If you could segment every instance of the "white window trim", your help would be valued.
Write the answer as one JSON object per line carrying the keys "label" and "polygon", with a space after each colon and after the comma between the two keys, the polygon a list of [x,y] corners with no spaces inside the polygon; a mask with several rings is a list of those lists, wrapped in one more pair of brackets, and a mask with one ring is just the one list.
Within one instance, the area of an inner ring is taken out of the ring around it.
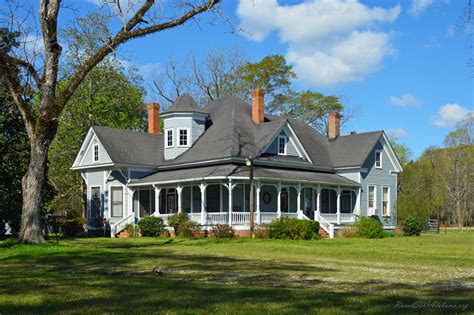
{"label": "white window trim", "polygon": [[119,217],[121,216],[114,216],[112,214],[112,198],[113,200],[112,193],[112,188],[122,188],[122,215],[121,217],[123,218],[125,217],[126,210],[125,207],[126,187],[122,185],[109,185],[108,187],[109,195],[110,195],[108,203],[109,207],[109,218],[121,218]]}
{"label": "white window trim", "polygon": [[[174,129],[170,128],[166,128],[168,129],[165,129],[164,137],[165,143],[165,148],[170,148],[174,147],[175,140],[174,133]],[[171,132],[172,141],[172,145],[168,145],[168,132]]]}
{"label": "white window trim", "polygon": [[[382,152],[384,151],[380,150],[376,150],[375,153],[375,167],[378,169],[382,169],[383,167],[383,156]],[[377,166],[377,154],[380,153],[380,166]]]}
{"label": "white window trim", "polygon": [[[92,150],[93,158],[93,162],[95,163],[100,162],[100,150],[99,145],[100,144],[96,143],[93,146],[93,152]],[[97,149],[97,161],[96,158],[96,154],[95,156],[96,151]]]}
{"label": "white window trim", "polygon": [[[190,128],[177,128],[177,134],[176,141],[177,147],[188,147],[192,146],[190,144],[191,140],[190,142],[191,135],[190,132]],[[182,130],[186,130],[187,132],[187,144],[185,145],[180,145],[180,131]]]}
{"label": "white window trim", "polygon": [[[368,215],[372,215],[376,214],[377,202],[377,189],[376,185],[368,185],[367,188],[367,203]],[[369,207],[370,201],[370,187],[374,187],[374,207]]]}
{"label": "white window trim", "polygon": [[[382,198],[381,196],[382,204],[382,216],[385,217],[390,217],[391,215],[391,205],[390,186],[382,186]],[[386,188],[388,189],[387,196],[388,197],[387,204],[387,213],[388,214],[384,215],[383,210],[383,204],[384,200],[383,195],[384,188]]]}
{"label": "white window trim", "polygon": [[[288,137],[287,136],[279,135],[278,138],[278,148],[277,146],[278,155],[286,156],[287,154],[288,141]],[[284,139],[285,140],[284,153],[280,153],[280,139]]]}

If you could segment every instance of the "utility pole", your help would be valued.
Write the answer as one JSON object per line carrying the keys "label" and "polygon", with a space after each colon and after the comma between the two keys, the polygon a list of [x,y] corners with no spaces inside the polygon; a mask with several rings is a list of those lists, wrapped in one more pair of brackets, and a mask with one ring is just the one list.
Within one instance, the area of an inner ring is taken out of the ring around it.
{"label": "utility pole", "polygon": [[246,159],[246,166],[248,166],[250,170],[249,179],[250,183],[249,194],[249,209],[250,215],[249,213],[250,226],[250,230],[253,234],[254,228],[254,193],[253,172],[253,159],[254,158],[250,157]]}

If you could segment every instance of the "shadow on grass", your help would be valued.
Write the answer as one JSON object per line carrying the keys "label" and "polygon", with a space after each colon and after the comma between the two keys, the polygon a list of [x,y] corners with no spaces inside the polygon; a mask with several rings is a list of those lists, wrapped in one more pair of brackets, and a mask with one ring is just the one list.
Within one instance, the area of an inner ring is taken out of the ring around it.
{"label": "shadow on grass", "polygon": [[[96,242],[91,246],[25,247],[19,247],[18,253],[0,259],[0,313],[40,313],[63,312],[86,313],[155,313],[159,312],[176,313],[305,313],[328,312],[371,313],[413,312],[446,313],[446,309],[440,308],[413,306],[419,301],[447,301],[453,305],[465,305],[472,302],[472,292],[465,288],[436,283],[421,286],[407,283],[392,283],[380,281],[351,282],[347,281],[327,282],[324,278],[337,276],[338,270],[301,263],[293,264],[284,261],[258,260],[186,253],[168,247],[166,241],[156,243],[106,242]],[[163,276],[155,277],[151,271],[155,265],[163,270]],[[448,311],[467,311],[462,309],[448,309]],[[397,309],[395,305],[403,305],[403,309]]]}

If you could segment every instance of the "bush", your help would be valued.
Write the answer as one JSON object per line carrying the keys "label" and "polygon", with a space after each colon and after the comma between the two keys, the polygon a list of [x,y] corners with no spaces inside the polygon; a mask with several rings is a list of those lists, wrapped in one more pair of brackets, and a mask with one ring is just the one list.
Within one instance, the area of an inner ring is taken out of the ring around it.
{"label": "bush", "polygon": [[356,233],[358,237],[373,239],[374,238],[383,238],[385,235],[382,225],[376,220],[372,218],[366,217],[359,217],[357,220],[355,225],[356,229]]}
{"label": "bush", "polygon": [[69,219],[65,220],[65,221],[62,227],[63,227],[63,232],[65,236],[73,237],[82,232],[84,232],[82,219],[75,218],[73,219]]}
{"label": "bush", "polygon": [[319,237],[319,222],[307,220],[302,220],[294,218],[282,217],[271,222],[268,226],[268,233],[270,238],[275,239],[289,239],[296,240],[303,239],[301,240],[318,239]]}
{"label": "bush", "polygon": [[409,217],[401,221],[401,227],[405,236],[419,236],[421,232],[423,227],[423,223],[419,220],[414,217]]}
{"label": "bush", "polygon": [[353,226],[346,226],[340,230],[340,233],[341,237],[348,238],[356,237],[357,235],[357,231],[355,227]]}
{"label": "bush", "polygon": [[255,226],[254,232],[255,238],[264,239],[268,239],[269,237],[268,226],[266,224],[262,224]]}
{"label": "bush", "polygon": [[133,238],[137,237],[139,236],[138,229],[134,226],[136,225],[131,224],[127,224],[124,229],[125,233],[126,231],[128,235],[128,237]]}
{"label": "bush", "polygon": [[159,237],[164,229],[164,223],[162,218],[149,216],[151,217],[146,217],[140,220],[138,224],[142,237],[143,236]]}
{"label": "bush", "polygon": [[185,213],[178,213],[168,217],[168,224],[174,229],[176,237],[177,236],[181,236],[187,238],[193,238],[195,232],[198,228],[198,224],[194,223],[194,222],[189,220],[188,215]]}
{"label": "bush", "polygon": [[218,224],[214,226],[213,226],[212,230],[214,238],[234,238],[235,236],[235,231],[233,227],[225,224]]}

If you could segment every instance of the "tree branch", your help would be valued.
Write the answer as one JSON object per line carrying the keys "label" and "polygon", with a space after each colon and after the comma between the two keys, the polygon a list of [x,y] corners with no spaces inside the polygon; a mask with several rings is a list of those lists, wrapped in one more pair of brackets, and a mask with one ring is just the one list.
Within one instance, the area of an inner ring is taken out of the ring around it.
{"label": "tree branch", "polygon": [[120,45],[131,39],[137,38],[161,31],[181,25],[200,13],[211,9],[221,1],[219,0],[209,0],[201,6],[196,7],[180,17],[166,23],[156,24],[146,28],[129,31],[132,29],[138,24],[154,2],[154,0],[147,0],[145,3],[137,12],[127,24],[128,26],[115,35],[108,45],[105,45],[100,48],[84,62],[67,82],[56,103],[56,112],[59,113],[90,70],[100,62],[107,55]]}
{"label": "tree branch", "polygon": [[42,80],[39,76],[36,70],[32,64],[26,61],[22,60],[21,59],[6,55],[7,54],[2,54],[2,58],[4,58],[5,62],[11,65],[12,66],[19,66],[25,69],[33,78],[38,86],[38,88],[41,88],[42,84]]}

